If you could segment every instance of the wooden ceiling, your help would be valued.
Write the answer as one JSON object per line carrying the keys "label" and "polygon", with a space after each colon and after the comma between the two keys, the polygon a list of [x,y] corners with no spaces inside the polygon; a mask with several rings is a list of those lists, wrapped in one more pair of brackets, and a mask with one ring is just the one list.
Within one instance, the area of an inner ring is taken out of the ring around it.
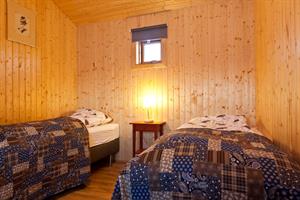
{"label": "wooden ceiling", "polygon": [[157,12],[172,10],[190,6],[201,1],[207,1],[205,0],[53,0],[57,5],[73,22],[77,24],[90,23],[100,21],[116,19],[121,19],[141,15]]}

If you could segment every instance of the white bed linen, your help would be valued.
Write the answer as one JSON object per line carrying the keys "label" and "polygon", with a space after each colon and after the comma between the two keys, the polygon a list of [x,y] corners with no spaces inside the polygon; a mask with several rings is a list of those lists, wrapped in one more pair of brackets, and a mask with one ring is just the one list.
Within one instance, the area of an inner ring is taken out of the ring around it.
{"label": "white bed linen", "polygon": [[78,119],[83,122],[85,126],[88,127],[88,128],[102,125],[107,124],[113,121],[113,119],[106,114],[100,111],[91,109],[81,108],[83,109],[79,109],[74,113],[69,117],[71,117],[77,119]]}
{"label": "white bed linen", "polygon": [[255,134],[262,135],[259,131],[249,126],[246,121],[247,121],[245,117],[240,115],[220,115],[218,116],[213,116],[197,117],[192,119],[188,122],[183,124],[179,127],[176,129],[193,128],[205,128],[217,130],[232,131],[250,132]]}
{"label": "white bed linen", "polygon": [[106,124],[104,125],[87,128],[89,133],[89,146],[92,147],[106,143],[110,142],[118,138],[119,138],[119,124],[113,123],[109,123],[111,124]]}

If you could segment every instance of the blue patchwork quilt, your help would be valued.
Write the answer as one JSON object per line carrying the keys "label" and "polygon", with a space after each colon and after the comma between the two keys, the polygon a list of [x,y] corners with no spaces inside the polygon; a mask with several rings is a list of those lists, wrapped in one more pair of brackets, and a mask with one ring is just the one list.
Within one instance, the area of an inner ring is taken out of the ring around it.
{"label": "blue patchwork quilt", "polygon": [[90,174],[90,160],[88,144],[88,132],[84,125],[78,120],[70,118],[59,118],[51,120],[5,126],[0,126],[0,200],[11,199],[43,199],[62,191],[79,185],[85,183]]}
{"label": "blue patchwork quilt", "polygon": [[112,198],[114,200],[122,199],[143,200],[196,199],[235,199],[239,200],[248,199],[258,200],[263,199],[300,199],[300,166],[275,146],[266,138],[253,133],[226,131],[218,131],[206,129],[182,129],[170,134],[162,136],[153,146],[129,162],[118,178]]}

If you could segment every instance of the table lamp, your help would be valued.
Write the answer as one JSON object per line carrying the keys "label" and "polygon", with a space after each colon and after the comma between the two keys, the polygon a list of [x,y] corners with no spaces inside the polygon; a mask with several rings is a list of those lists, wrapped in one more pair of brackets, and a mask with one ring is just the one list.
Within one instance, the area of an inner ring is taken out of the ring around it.
{"label": "table lamp", "polygon": [[153,108],[155,104],[155,100],[154,96],[145,96],[144,99],[144,108],[146,109],[147,113],[147,119],[143,121],[146,123],[153,123],[154,121],[155,120],[151,119],[153,117],[150,117],[152,106]]}

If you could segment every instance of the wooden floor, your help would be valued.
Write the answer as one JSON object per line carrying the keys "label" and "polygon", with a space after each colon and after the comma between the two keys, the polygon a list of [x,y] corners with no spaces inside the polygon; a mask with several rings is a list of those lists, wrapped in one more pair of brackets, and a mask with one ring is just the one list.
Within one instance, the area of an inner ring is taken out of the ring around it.
{"label": "wooden floor", "polygon": [[111,195],[114,189],[115,184],[120,171],[121,171],[125,163],[121,162],[117,162],[113,163],[111,167],[108,166],[108,160],[104,160],[92,165],[92,174],[86,187],[79,187],[65,192],[51,199],[64,200],[76,200],[80,199],[89,200],[106,200],[111,199]]}

